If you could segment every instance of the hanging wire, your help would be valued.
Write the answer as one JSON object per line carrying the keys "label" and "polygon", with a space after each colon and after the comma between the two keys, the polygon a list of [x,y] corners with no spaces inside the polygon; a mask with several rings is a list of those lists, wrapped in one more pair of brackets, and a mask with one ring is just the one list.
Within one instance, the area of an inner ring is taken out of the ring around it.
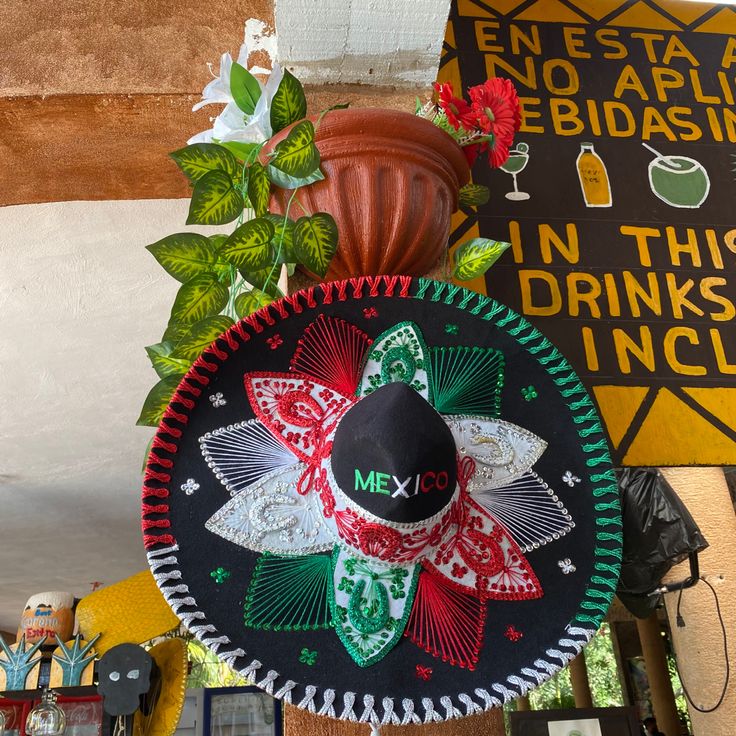
{"label": "hanging wire", "polygon": [[[725,698],[730,678],[730,665],[729,661],[727,633],[720,606],[716,589],[705,577],[699,578],[708,586],[713,594],[718,618],[720,623],[722,634],[725,665],[725,677],[723,687],[720,695],[714,706],[708,708],[699,706],[694,702],[685,684],[685,681],[681,673],[677,664],[677,657],[674,658],[675,663],[685,696],[694,709],[701,713],[711,713],[720,707]],[[677,627],[685,627],[685,622],[680,611],[683,589],[681,588],[678,595],[676,614]]]}

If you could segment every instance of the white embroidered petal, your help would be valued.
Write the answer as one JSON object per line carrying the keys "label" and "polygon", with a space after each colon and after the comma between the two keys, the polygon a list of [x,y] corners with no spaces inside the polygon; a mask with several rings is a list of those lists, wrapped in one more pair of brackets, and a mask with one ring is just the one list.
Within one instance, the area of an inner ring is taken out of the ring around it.
{"label": "white embroidered petal", "polygon": [[553,490],[535,472],[531,471],[508,484],[491,488],[473,489],[471,484],[471,497],[490,514],[503,524],[523,551],[527,552],[560,538],[569,532],[575,525],[570,514]]}
{"label": "white embroidered petal", "polygon": [[208,433],[199,439],[200,447],[205,460],[216,476],[232,495],[236,495],[265,475],[275,470],[290,467],[298,462],[296,456],[275,438],[262,423],[254,419],[218,429]]}
{"label": "white embroidered petal", "polygon": [[368,354],[357,395],[363,397],[373,392],[379,387],[389,383],[401,381],[405,382],[431,403],[429,353],[420,330],[416,325],[410,322],[402,322],[383,333],[374,341]]}
{"label": "white embroidered petal", "polygon": [[269,552],[273,554],[305,554],[332,549],[334,542],[318,512],[314,509],[310,494],[303,496],[297,493],[296,488],[299,479],[306,469],[306,465],[298,465],[283,471],[277,471],[262,479],[246,491],[238,494],[214,514],[205,524],[208,530],[238,545],[257,552]]}
{"label": "white embroidered petal", "polygon": [[505,421],[475,417],[448,416],[444,418],[453,434],[460,455],[471,457],[476,463],[476,471],[470,485],[470,492],[508,484],[519,478],[529,471],[547,447],[546,442],[528,430]]}

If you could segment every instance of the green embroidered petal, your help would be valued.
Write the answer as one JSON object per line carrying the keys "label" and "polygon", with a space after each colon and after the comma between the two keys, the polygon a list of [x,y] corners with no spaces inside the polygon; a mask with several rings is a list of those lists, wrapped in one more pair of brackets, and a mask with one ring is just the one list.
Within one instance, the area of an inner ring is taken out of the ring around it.
{"label": "green embroidered petal", "polygon": [[420,566],[393,566],[356,556],[337,546],[332,554],[333,584],[330,590],[330,604],[338,636],[354,661],[361,667],[367,667],[382,659],[402,638],[414,600]]}
{"label": "green embroidered petal", "polygon": [[380,335],[373,343],[367,357],[357,395],[363,397],[371,393],[381,386],[394,382],[403,381],[413,388],[432,404],[433,399],[432,394],[431,369],[428,350],[418,326],[411,322],[401,322]]}
{"label": "green embroidered petal", "polygon": [[430,351],[431,373],[435,409],[442,414],[462,414],[497,418],[500,414],[500,407],[504,378],[504,355],[499,351],[491,348],[471,347],[432,347]]}
{"label": "green embroidered petal", "polygon": [[332,564],[329,555],[278,556],[265,553],[258,559],[245,599],[245,626],[252,628],[279,631],[300,631],[326,629],[332,625],[328,591],[332,588]]}

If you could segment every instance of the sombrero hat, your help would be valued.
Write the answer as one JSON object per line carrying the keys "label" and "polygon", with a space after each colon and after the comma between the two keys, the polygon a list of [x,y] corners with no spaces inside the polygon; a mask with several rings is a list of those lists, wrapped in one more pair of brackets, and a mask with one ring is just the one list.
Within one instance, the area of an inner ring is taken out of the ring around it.
{"label": "sombrero hat", "polygon": [[406,277],[367,277],[323,284],[273,303],[229,329],[197,360],[172,397],[153,443],[143,489],[143,532],[152,571],[166,599],[190,631],[239,672],[279,698],[316,713],[373,724],[439,721],[499,706],[541,683],[573,658],[598,628],[616,588],[622,540],[617,487],[596,407],[563,356],[530,323],[494,300],[446,283]]}

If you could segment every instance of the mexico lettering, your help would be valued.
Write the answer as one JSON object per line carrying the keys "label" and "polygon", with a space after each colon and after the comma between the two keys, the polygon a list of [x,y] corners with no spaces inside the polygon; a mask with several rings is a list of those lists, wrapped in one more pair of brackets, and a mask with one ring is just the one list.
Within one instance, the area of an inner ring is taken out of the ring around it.
{"label": "mexico lettering", "polygon": [[447,471],[434,472],[430,471],[410,476],[402,481],[395,475],[373,471],[371,471],[364,477],[360,470],[355,468],[355,491],[360,490],[388,495],[394,498],[402,497],[407,498],[416,497],[420,492],[427,493],[432,490],[444,491],[448,486],[449,480]]}

